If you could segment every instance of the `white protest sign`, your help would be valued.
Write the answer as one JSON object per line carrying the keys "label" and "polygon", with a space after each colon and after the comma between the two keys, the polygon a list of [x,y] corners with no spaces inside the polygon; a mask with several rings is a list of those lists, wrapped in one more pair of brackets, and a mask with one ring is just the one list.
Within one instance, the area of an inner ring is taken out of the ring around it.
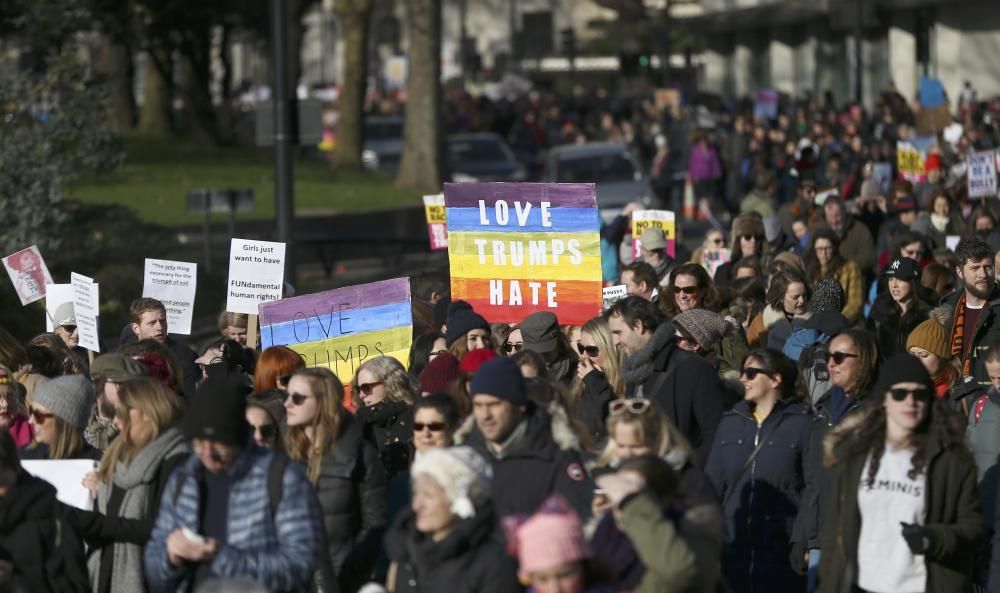
{"label": "white protest sign", "polygon": [[34,245],[3,258],[3,263],[23,306],[41,299],[45,297],[47,285],[53,284],[53,280],[37,246]]}
{"label": "white protest sign", "polygon": [[997,192],[997,182],[996,159],[994,151],[983,151],[969,154],[967,176],[968,192],[969,198],[995,196]]}
{"label": "white protest sign", "polygon": [[73,293],[73,300],[76,318],[80,346],[94,352],[100,352],[98,324],[97,319],[99,315],[99,292],[98,285],[90,278],[74,272],[71,275],[71,282]]}
{"label": "white protest sign", "polygon": [[228,290],[226,311],[257,315],[260,303],[281,300],[284,276],[285,243],[258,241],[233,238],[231,244]]}
{"label": "white protest sign", "polygon": [[617,302],[627,297],[626,285],[614,285],[616,286],[605,287],[602,289],[603,305],[603,309],[607,310]]}
{"label": "white protest sign", "polygon": [[156,299],[162,302],[166,310],[169,333],[187,335],[191,334],[191,323],[196,290],[197,264],[185,262],[146,258],[142,296]]}
{"label": "white protest sign", "polygon": [[63,503],[84,510],[93,510],[93,499],[88,489],[82,485],[82,480],[87,473],[95,470],[95,461],[87,459],[71,459],[67,460],[29,460],[21,461],[22,468],[33,476],[40,478],[54,486],[57,491],[57,499]]}
{"label": "white protest sign", "polygon": [[56,312],[61,305],[73,302],[73,289],[71,284],[49,284],[46,288],[46,332],[54,332],[54,320]]}
{"label": "white protest sign", "polygon": [[953,252],[956,248],[961,239],[961,235],[947,235],[945,239],[946,239],[946,245],[947,249]]}

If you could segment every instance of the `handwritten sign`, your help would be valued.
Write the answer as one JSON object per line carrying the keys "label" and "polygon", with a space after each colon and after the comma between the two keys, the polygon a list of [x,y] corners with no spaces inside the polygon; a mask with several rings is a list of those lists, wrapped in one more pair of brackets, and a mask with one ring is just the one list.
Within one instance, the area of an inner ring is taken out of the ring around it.
{"label": "handwritten sign", "polygon": [[968,171],[967,175],[968,193],[970,198],[986,197],[995,196],[997,192],[997,172],[996,167],[997,153],[993,151],[986,151],[982,152],[976,152],[968,155]]}
{"label": "handwritten sign", "polygon": [[281,299],[284,277],[285,243],[258,241],[232,238],[231,246],[227,303],[226,310],[232,312],[257,314],[259,305],[264,302],[275,301]]}
{"label": "handwritten sign", "polygon": [[777,118],[779,105],[779,95],[778,91],[771,89],[761,89],[756,91],[753,110],[753,115],[754,119],[765,119],[772,120]]}
{"label": "handwritten sign", "polygon": [[720,266],[730,261],[731,257],[731,250],[727,248],[726,249],[710,250],[705,250],[703,253],[703,265],[713,279],[716,272]]}
{"label": "handwritten sign", "polygon": [[3,258],[3,263],[23,306],[44,298],[46,294],[46,285],[53,284],[53,280],[36,244]]}
{"label": "handwritten sign", "polygon": [[602,289],[603,305],[603,310],[607,310],[617,302],[627,297],[627,289],[625,285],[614,285],[616,286],[605,287]]}
{"label": "handwritten sign", "polygon": [[671,257],[675,256],[676,243],[676,233],[675,212],[663,210],[644,210],[632,212],[633,258],[639,258],[641,246],[640,236],[647,228],[657,228],[663,231],[667,241],[666,251]]}
{"label": "handwritten sign", "polygon": [[22,468],[30,474],[48,482],[56,488],[57,499],[64,504],[88,511],[92,510],[93,502],[90,492],[81,482],[88,472],[95,471],[95,462],[91,460],[75,459],[65,460],[26,460],[21,462]]}
{"label": "handwritten sign", "polygon": [[410,286],[408,277],[330,290],[261,304],[259,309],[262,345],[265,349],[275,345],[287,346],[301,355],[307,366],[326,367],[335,373],[345,385],[350,383],[357,368],[367,359],[382,355],[393,356],[406,366],[412,339],[412,323]]}
{"label": "handwritten sign", "polygon": [[448,219],[452,299],[467,301],[490,322],[519,322],[534,311],[552,311],[562,324],[581,325],[599,313],[602,303],[602,284],[599,227],[595,186],[591,184],[482,183],[478,184],[445,184],[444,191]]}
{"label": "handwritten sign", "polygon": [[897,141],[897,163],[900,176],[907,181],[918,183],[926,180],[925,169],[926,159],[935,143],[935,138],[930,136]]}
{"label": "handwritten sign", "polygon": [[78,345],[94,352],[100,352],[98,323],[99,309],[99,288],[91,278],[74,272],[71,276],[71,282],[73,293],[73,301],[77,324],[79,340]]}
{"label": "handwritten sign", "polygon": [[448,241],[446,221],[446,209],[443,194],[423,196],[431,250],[436,250],[447,249],[448,245]]}
{"label": "handwritten sign", "polygon": [[197,264],[193,263],[146,258],[145,263],[143,297],[156,298],[162,302],[166,310],[169,332],[175,334],[190,335],[197,281]]}

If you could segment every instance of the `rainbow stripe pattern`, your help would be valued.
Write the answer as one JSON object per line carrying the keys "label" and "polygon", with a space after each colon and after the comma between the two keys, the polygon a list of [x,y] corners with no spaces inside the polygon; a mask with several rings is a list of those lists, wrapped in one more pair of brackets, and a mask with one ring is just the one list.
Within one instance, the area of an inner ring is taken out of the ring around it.
{"label": "rainbow stripe pattern", "polygon": [[602,287],[599,224],[594,184],[502,183],[450,184],[444,186],[449,242],[452,300],[466,300],[489,321],[514,323],[537,311],[550,311],[556,314],[561,324],[580,325],[600,313],[602,303]]}
{"label": "rainbow stripe pattern", "polygon": [[337,375],[344,384],[350,383],[357,368],[366,360],[383,354],[394,357],[406,365],[412,340],[412,317],[409,278],[395,279],[335,289],[261,304],[259,309],[262,348],[279,345],[287,346],[301,355],[308,366],[325,366]]}

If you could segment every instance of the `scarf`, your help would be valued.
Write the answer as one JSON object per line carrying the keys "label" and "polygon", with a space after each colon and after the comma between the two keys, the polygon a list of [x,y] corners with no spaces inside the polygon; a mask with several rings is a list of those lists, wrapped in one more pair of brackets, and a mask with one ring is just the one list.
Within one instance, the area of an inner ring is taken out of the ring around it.
{"label": "scarf", "polygon": [[622,375],[626,383],[638,386],[643,384],[652,374],[654,370],[653,360],[669,342],[673,341],[676,331],[673,325],[665,322],[658,326],[649,342],[642,348],[636,352],[625,357],[622,363]]}
{"label": "scarf", "polygon": [[950,221],[950,216],[943,216],[935,214],[931,214],[930,219],[932,225],[934,229],[941,233],[945,233],[947,226]]}
{"label": "scarf", "polygon": [[951,332],[951,353],[953,358],[962,362],[962,371],[964,377],[970,375],[970,358],[963,357],[964,335],[964,329],[966,310],[966,295],[964,290],[960,295],[956,303],[954,311]]}
{"label": "scarf", "polygon": [[26,417],[21,415],[17,415],[10,422],[8,426],[8,430],[13,438],[15,443],[18,448],[22,448],[31,443],[34,439],[34,430]]}

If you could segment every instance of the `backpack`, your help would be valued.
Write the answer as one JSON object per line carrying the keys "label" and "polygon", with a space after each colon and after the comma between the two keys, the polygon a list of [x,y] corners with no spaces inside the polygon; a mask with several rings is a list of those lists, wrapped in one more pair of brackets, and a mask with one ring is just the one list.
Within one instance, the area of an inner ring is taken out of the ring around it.
{"label": "backpack", "polygon": [[[291,458],[283,451],[274,450],[269,464],[267,474],[267,489],[270,515],[273,523],[275,521],[278,507],[283,496],[283,477]],[[188,474],[184,473],[177,482],[173,496],[173,501],[176,504],[187,478]]]}

